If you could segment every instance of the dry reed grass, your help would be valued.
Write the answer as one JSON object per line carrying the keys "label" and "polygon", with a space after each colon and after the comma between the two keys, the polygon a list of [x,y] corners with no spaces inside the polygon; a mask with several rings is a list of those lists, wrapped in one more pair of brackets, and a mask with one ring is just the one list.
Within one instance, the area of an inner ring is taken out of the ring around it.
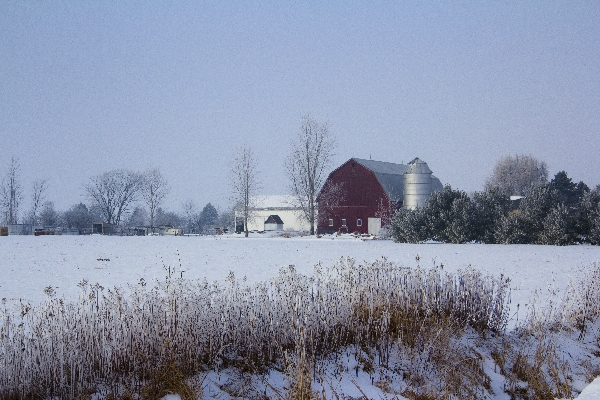
{"label": "dry reed grass", "polygon": [[[290,379],[289,395],[295,398],[316,396],[308,382],[315,380],[315,363],[349,345],[361,350],[363,371],[371,374],[375,365],[386,365],[398,345],[417,362],[418,354],[430,354],[419,366],[439,368],[434,377],[413,370],[408,379],[441,379],[438,389],[451,394],[469,394],[468,385],[487,385],[475,355],[466,348],[468,356],[442,349],[456,345],[458,337],[466,327],[480,333],[504,331],[507,319],[506,304],[508,280],[483,275],[471,269],[449,275],[440,266],[431,269],[398,267],[384,259],[359,265],[353,259],[345,258],[331,266],[316,265],[313,277],[297,274],[292,266],[282,269],[274,279],[251,286],[242,285],[232,273],[222,284],[175,279],[173,273],[150,289],[144,280],[126,290],[81,282],[81,294],[77,302],[65,302],[48,292],[48,300],[37,306],[19,304],[15,309],[4,302],[1,309],[0,344],[0,398],[64,397],[73,398],[103,387],[117,393],[149,398],[169,390],[187,393],[185,379],[211,369],[234,368],[248,374],[262,373],[273,367],[281,368],[287,353],[300,360]],[[445,369],[442,365],[454,359],[463,361]]]}

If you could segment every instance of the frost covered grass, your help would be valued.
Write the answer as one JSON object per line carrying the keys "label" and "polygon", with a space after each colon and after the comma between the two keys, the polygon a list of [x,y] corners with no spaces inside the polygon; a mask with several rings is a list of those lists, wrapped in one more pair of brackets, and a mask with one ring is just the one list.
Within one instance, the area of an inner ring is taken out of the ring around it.
{"label": "frost covered grass", "polygon": [[543,399],[570,398],[600,374],[600,262],[594,262],[586,267],[569,284],[565,293],[560,297],[556,294],[543,306],[533,306],[525,321],[512,332],[503,336],[492,344],[491,356],[505,378],[504,391],[510,394],[511,398],[522,399],[536,398]]}
{"label": "frost covered grass", "polygon": [[[600,371],[600,358],[598,294],[600,247],[589,246],[410,245],[377,240],[363,241],[348,235],[313,238],[271,238],[257,237],[245,240],[234,236],[209,238],[9,237],[0,242],[0,299],[0,325],[0,389],[8,387],[0,398],[42,398],[52,392],[56,398],[129,399],[158,399],[166,393],[178,393],[180,398],[379,398],[418,399],[461,398],[525,399],[576,396]],[[489,292],[489,282],[505,283],[503,319],[509,314],[506,331],[477,323],[478,318],[464,318],[460,307],[447,308],[446,283],[462,281],[482,283],[464,288],[474,301],[463,301],[471,306],[490,304],[476,295]],[[413,286],[382,297],[397,277],[408,273]],[[354,260],[375,260],[383,253],[392,274],[370,262],[358,262],[341,255],[351,255]],[[429,288],[402,304],[400,294],[418,287]],[[80,321],[55,330],[54,326],[75,316]],[[313,293],[330,294],[323,300],[313,300]],[[22,379],[17,368],[28,368]],[[405,268],[406,263],[428,267]],[[281,265],[296,264],[279,271]]]}
{"label": "frost covered grass", "polygon": [[53,397],[74,398],[83,394],[101,392],[110,397],[128,395],[145,398],[165,387],[168,376],[181,385],[179,392],[189,390],[185,396],[198,396],[182,378],[197,376],[200,372],[234,369],[243,374],[263,374],[271,369],[288,371],[291,378],[287,393],[296,398],[311,398],[312,386],[325,364],[352,350],[357,361],[355,368],[373,374],[377,365],[392,369],[401,352],[409,367],[403,373],[404,391],[408,396],[436,391],[462,397],[487,385],[481,357],[458,343],[466,328],[480,336],[503,334],[507,320],[508,279],[486,276],[472,269],[447,274],[440,266],[429,269],[400,267],[384,259],[371,263],[356,263],[354,259],[345,258],[330,266],[316,266],[312,277],[297,273],[293,266],[281,269],[279,275],[269,281],[246,285],[232,274],[222,283],[211,284],[172,277],[149,285],[143,280],[129,289],[108,288],[82,281],[79,299],[74,303],[55,298],[49,289],[47,301],[33,307],[21,302],[16,308],[3,304],[0,332],[0,385],[3,398]]}

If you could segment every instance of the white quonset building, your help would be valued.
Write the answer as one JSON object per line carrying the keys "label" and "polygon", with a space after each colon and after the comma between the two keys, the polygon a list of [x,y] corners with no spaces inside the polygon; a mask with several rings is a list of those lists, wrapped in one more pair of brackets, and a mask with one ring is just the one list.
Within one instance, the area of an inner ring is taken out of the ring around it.
{"label": "white quonset building", "polygon": [[[303,216],[302,211],[296,205],[295,197],[288,195],[263,195],[253,197],[250,203],[254,205],[251,211],[252,218],[248,223],[248,231],[271,231],[275,230],[286,231],[310,231],[310,226]],[[236,231],[244,231],[243,212],[239,210],[235,210],[235,219]]]}

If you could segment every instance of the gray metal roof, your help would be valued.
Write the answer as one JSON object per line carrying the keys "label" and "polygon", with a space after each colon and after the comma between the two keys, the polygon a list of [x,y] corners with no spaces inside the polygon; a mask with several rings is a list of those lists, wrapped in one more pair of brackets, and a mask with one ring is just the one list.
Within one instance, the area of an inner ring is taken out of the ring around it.
{"label": "gray metal roof", "polygon": [[403,185],[404,179],[403,175],[406,170],[406,165],[379,161],[358,159],[354,158],[355,161],[372,171],[387,194],[389,199],[396,202],[403,201]]}
{"label": "gray metal roof", "polygon": [[418,158],[415,158],[408,164],[406,169],[406,173],[413,174],[431,174],[432,172],[428,166],[426,162],[423,161]]}
{"label": "gray metal roof", "polygon": [[[404,174],[407,170],[408,166],[403,164],[398,164],[386,162],[354,158],[352,159],[373,172],[381,185],[386,192],[390,200],[396,202],[403,201]],[[432,175],[432,191],[434,192],[443,189],[443,186],[438,178]],[[410,162],[416,164],[422,169],[421,163],[425,164],[425,168],[431,173],[426,163],[417,158]]]}
{"label": "gray metal roof", "polygon": [[357,158],[352,159],[356,161],[367,168],[375,173],[390,174],[403,174],[406,169],[406,165],[402,164],[398,164],[387,162],[378,161],[361,159]]}

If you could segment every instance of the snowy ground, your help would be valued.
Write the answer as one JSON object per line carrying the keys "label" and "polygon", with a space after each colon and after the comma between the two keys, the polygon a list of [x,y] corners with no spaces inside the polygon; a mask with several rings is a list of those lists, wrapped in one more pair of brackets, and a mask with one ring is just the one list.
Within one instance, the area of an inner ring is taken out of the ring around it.
{"label": "snowy ground", "polygon": [[[471,266],[485,273],[496,275],[503,274],[511,278],[512,295],[510,326],[514,326],[519,318],[523,319],[534,298],[541,304],[548,300],[552,293],[560,295],[578,270],[600,258],[600,246],[570,246],[566,247],[523,245],[493,245],[399,244],[389,241],[355,238],[349,235],[316,237],[271,237],[255,234],[247,240],[240,235],[209,237],[120,237],[96,236],[12,236],[0,238],[0,297],[13,301],[25,300],[34,304],[45,299],[44,288],[52,286],[60,298],[75,299],[79,293],[78,283],[84,279],[91,283],[98,283],[106,287],[134,284],[142,278],[148,281],[163,280],[170,268],[175,275],[190,279],[223,280],[232,270],[238,279],[246,276],[248,284],[269,279],[278,273],[279,268],[293,264],[300,273],[311,274],[314,265],[320,262],[326,267],[341,257],[352,257],[359,261],[371,262],[383,256],[401,265],[414,267],[418,264],[424,267],[443,264],[445,270],[454,271]],[[599,385],[588,387],[592,398],[600,398]],[[360,381],[360,387],[369,387],[368,382]],[[218,377],[209,376],[207,381],[216,381]],[[352,390],[353,385],[349,384],[346,389]],[[357,392],[348,395],[360,396]],[[281,378],[271,377],[276,381]]]}
{"label": "snowy ground", "polygon": [[60,298],[76,299],[79,292],[78,284],[82,279],[108,287],[135,284],[142,278],[148,281],[165,278],[165,266],[175,268],[175,275],[190,279],[223,280],[231,270],[239,278],[246,277],[248,283],[266,280],[276,275],[280,267],[294,265],[299,273],[311,274],[314,265],[321,262],[325,267],[341,257],[351,256],[358,261],[371,262],[381,257],[405,266],[415,267],[417,255],[423,268],[442,264],[448,272],[471,266],[480,271],[495,275],[503,274],[511,278],[513,315],[519,303],[519,315],[523,314],[537,292],[541,301],[546,300],[551,290],[562,292],[571,278],[581,267],[600,259],[600,246],[594,246],[482,245],[472,244],[459,245],[447,244],[400,244],[387,240],[366,240],[354,238],[349,235],[316,237],[268,237],[257,234],[247,240],[240,235],[181,237],[35,236],[12,236],[0,238],[0,299],[22,299],[35,303],[45,299],[44,288],[52,285]]}

